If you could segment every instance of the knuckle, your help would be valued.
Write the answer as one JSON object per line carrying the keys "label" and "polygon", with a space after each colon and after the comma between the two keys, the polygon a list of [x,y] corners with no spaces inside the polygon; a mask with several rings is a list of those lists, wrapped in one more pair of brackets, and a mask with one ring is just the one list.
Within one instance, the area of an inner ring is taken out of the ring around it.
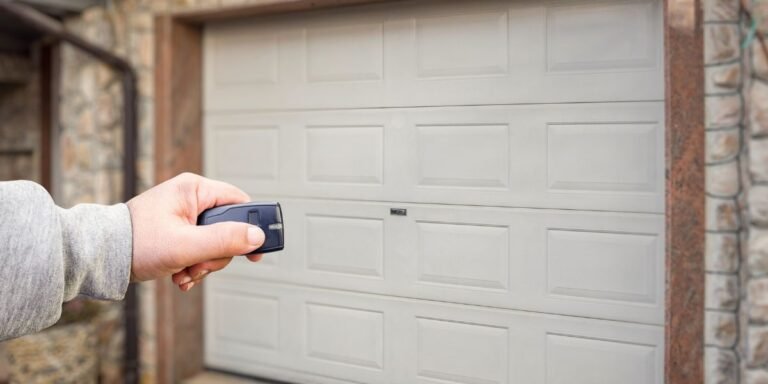
{"label": "knuckle", "polygon": [[184,172],[177,176],[177,179],[180,185],[187,186],[193,185],[198,182],[201,177],[193,173],[189,172]]}
{"label": "knuckle", "polygon": [[184,180],[190,180],[195,178],[198,177],[197,175],[191,172],[184,172],[180,174],[179,177]]}

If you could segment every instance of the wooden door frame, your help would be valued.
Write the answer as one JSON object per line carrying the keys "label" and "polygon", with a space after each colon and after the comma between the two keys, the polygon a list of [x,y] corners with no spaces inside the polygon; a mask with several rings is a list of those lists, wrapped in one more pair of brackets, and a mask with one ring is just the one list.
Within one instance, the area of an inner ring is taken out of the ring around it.
{"label": "wooden door frame", "polygon": [[[668,384],[700,384],[704,377],[704,225],[705,221],[704,148],[704,90],[702,12],[701,0],[664,0],[664,49],[666,146],[665,150],[666,182],[666,273],[664,382]],[[155,174],[158,183],[184,171],[202,173],[202,82],[203,24],[209,21],[240,18],[262,14],[291,12],[376,2],[383,0],[262,0],[247,5],[158,15],[155,19]],[[158,383],[172,383],[203,370],[203,300],[201,288],[182,295],[168,280],[157,283],[156,300],[156,326]]]}

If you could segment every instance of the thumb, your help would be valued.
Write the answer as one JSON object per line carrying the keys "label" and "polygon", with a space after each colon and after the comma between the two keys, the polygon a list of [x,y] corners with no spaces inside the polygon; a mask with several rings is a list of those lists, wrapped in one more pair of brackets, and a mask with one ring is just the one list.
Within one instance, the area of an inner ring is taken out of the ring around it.
{"label": "thumb", "polygon": [[210,260],[247,254],[264,244],[265,233],[257,226],[239,222],[221,222],[216,224],[189,227],[191,231],[186,238],[185,255],[188,259],[187,266]]}

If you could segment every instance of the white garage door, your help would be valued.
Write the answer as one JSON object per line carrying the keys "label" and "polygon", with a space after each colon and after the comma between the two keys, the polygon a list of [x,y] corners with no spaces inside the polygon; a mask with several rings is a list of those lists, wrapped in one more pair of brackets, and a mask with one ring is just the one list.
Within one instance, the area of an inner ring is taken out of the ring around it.
{"label": "white garage door", "polygon": [[210,367],[298,382],[339,383],[379,383],[662,384],[664,303],[664,130],[661,1],[527,1],[406,2],[264,18],[208,25],[205,34],[205,173],[241,186],[256,199],[277,199],[284,205],[287,249],[254,265],[238,259],[229,269],[211,277],[205,288],[206,362]]}

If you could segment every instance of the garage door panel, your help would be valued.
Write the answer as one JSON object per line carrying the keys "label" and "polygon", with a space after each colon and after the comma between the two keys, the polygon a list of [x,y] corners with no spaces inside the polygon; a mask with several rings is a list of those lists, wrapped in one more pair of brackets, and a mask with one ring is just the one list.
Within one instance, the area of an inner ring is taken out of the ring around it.
{"label": "garage door panel", "polygon": [[653,0],[607,2],[532,3],[503,1],[445,2],[406,3],[309,14],[299,19],[289,16],[207,26],[205,40],[206,88],[205,107],[210,112],[231,110],[386,107],[409,106],[657,100],[663,99],[660,2]]}
{"label": "garage door panel", "polygon": [[426,0],[345,7],[206,24],[204,38],[204,166],[206,175],[235,184],[256,199],[281,201],[287,234],[285,249],[254,264],[241,257],[205,283],[206,363],[216,368],[296,382],[345,383],[491,384],[496,383],[589,384],[599,383],[662,384],[664,349],[664,162],[663,0],[442,1]]}
{"label": "garage door panel", "polygon": [[468,384],[503,383],[508,382],[509,338],[508,328],[427,318],[417,318],[417,376],[428,381],[434,380]]}
{"label": "garage door panel", "polygon": [[391,109],[363,111],[332,111],[211,115],[207,117],[206,173],[233,183],[256,195],[265,191],[286,196],[527,207],[657,212],[663,212],[663,103],[612,103],[608,104]]}
{"label": "garage door panel", "polygon": [[420,186],[454,187],[506,188],[509,184],[509,126],[505,124],[492,125],[488,124],[465,125],[457,124],[454,125],[416,125],[418,164],[419,175],[416,184]]}
{"label": "garage door panel", "polygon": [[215,81],[216,86],[221,88],[236,87],[245,84],[274,84],[278,82],[278,49],[279,45],[276,34],[268,31],[259,31],[259,33],[245,34],[225,34],[218,38],[216,46],[210,46],[211,56],[217,58],[208,62],[209,74]]}
{"label": "garage door panel", "polygon": [[347,217],[319,215],[308,215],[305,220],[306,236],[306,248],[307,270],[377,278],[383,278],[384,250],[384,223],[382,219]]}
{"label": "garage door panel", "polygon": [[509,227],[503,226],[460,224],[451,224],[436,222],[416,221],[418,243],[417,247],[418,261],[418,268],[416,280],[420,283],[491,289],[506,291],[509,287]]}
{"label": "garage door panel", "polygon": [[[663,327],[495,309],[460,306],[452,304],[361,294],[285,285],[275,285],[254,280],[231,282],[215,274],[207,284],[206,297],[236,289],[259,295],[287,298],[300,315],[281,318],[281,326],[291,331],[286,345],[273,360],[251,365],[241,359],[228,358],[230,351],[220,344],[212,344],[206,353],[221,367],[258,374],[267,366],[282,367],[283,374],[310,372],[329,382],[404,383],[570,383],[623,382],[649,384],[662,383]],[[255,331],[249,324],[233,330],[246,338]],[[281,373],[271,370],[271,377],[281,378]],[[240,316],[239,312],[223,312],[229,316]]]}
{"label": "garage door panel", "polygon": [[[658,349],[654,345],[620,342],[557,334],[547,334],[547,384],[568,384],[623,383],[642,384],[656,382],[657,371]],[[601,367],[604,367],[608,360],[612,366],[609,372],[602,372]]]}
{"label": "garage door panel", "polygon": [[212,144],[217,150],[218,155],[213,157],[211,167],[213,172],[227,178],[251,178],[266,182],[276,182],[279,178],[279,127],[275,125],[223,125],[218,126],[212,138]]}
{"label": "garage door panel", "polygon": [[[663,216],[654,215],[495,208],[447,207],[436,205],[398,204],[283,199],[286,227],[290,229],[285,251],[273,256],[279,258],[280,267],[260,266],[239,260],[221,274],[314,286],[444,301],[660,324],[663,320]],[[406,216],[390,215],[390,208],[406,209]]]}
{"label": "garage door panel", "polygon": [[213,306],[212,310],[206,311],[206,345],[209,349],[217,351],[220,355],[238,358],[245,356],[267,362],[276,362],[285,346],[280,344],[281,332],[280,325],[280,318],[281,305],[279,296],[256,294],[236,288],[219,290],[210,293],[209,302]]}
{"label": "garage door panel", "polygon": [[656,31],[658,27],[657,20],[657,4],[650,2],[599,2],[590,4],[559,4],[548,7],[546,13],[547,34],[546,32],[547,68],[550,73],[578,71],[629,70],[652,70],[657,68],[658,48]]}
{"label": "garage door panel", "polygon": [[317,26],[306,29],[306,78],[308,83],[377,80],[382,80],[384,76],[383,60],[384,54],[384,36],[382,23],[373,22],[359,25],[327,26]]}
{"label": "garage door panel", "polygon": [[417,77],[422,79],[431,78],[444,78],[456,76],[469,77],[488,75],[507,75],[509,71],[508,19],[506,9],[465,15],[450,15],[418,17],[414,20],[415,28]]}
{"label": "garage door panel", "polygon": [[655,270],[658,262],[659,236],[653,234],[551,229],[547,229],[547,290],[550,295],[560,295],[576,297],[653,304],[658,300],[656,279],[660,278]]}
{"label": "garage door panel", "polygon": [[374,311],[317,303],[306,303],[306,357],[327,362],[380,371],[384,370],[384,314],[380,311]]}
{"label": "garage door panel", "polygon": [[659,168],[658,141],[659,131],[657,122],[609,123],[580,122],[582,123],[547,123],[547,186],[554,191],[595,191],[618,192],[626,191],[652,193],[658,191]]}
{"label": "garage door panel", "polygon": [[322,126],[314,125],[306,127],[307,166],[306,177],[307,182],[334,183],[374,184],[381,185],[383,181],[384,166],[383,162],[384,132],[383,126]]}

